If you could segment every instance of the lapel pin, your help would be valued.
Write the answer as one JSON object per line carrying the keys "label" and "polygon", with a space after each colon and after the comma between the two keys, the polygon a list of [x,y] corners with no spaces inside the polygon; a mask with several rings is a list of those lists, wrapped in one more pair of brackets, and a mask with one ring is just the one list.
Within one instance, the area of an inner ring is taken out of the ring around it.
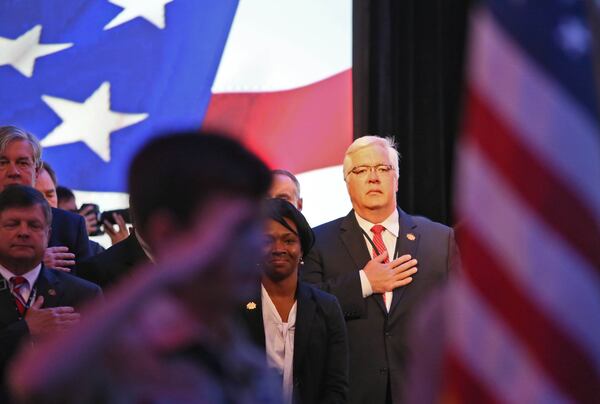
{"label": "lapel pin", "polygon": [[406,238],[411,241],[413,241],[417,238],[416,237],[413,233],[408,233],[407,235],[406,233]]}
{"label": "lapel pin", "polygon": [[246,307],[247,309],[248,310],[252,310],[256,309],[257,306],[255,302],[251,301],[252,302],[247,303]]}
{"label": "lapel pin", "polygon": [[56,292],[54,289],[49,289],[48,291],[48,295],[52,296],[56,296],[57,293]]}

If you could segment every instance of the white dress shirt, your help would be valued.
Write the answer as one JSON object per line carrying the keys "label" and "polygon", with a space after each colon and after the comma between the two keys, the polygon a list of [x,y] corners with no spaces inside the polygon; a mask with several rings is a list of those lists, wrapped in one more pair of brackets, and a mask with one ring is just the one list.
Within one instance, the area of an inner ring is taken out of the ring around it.
{"label": "white dress shirt", "polygon": [[[398,211],[395,209],[392,214],[383,221],[379,223],[372,223],[361,217],[355,212],[355,216],[359,225],[365,232],[373,240],[374,235],[371,229],[375,224],[380,224],[386,228],[382,233],[382,238],[388,252],[389,260],[393,261],[398,236],[399,234],[399,218]],[[364,270],[360,270],[359,275],[360,275],[361,285],[363,296],[365,298],[373,294],[373,290]],[[385,292],[385,302],[388,312],[390,308],[393,296],[393,292]],[[363,235],[366,245],[371,257],[374,257],[372,245],[367,238]]]}
{"label": "white dress shirt", "polygon": [[293,383],[293,364],[295,327],[297,306],[297,302],[295,302],[290,311],[287,322],[283,322],[275,306],[269,296],[265,288],[261,284],[262,311],[265,336],[265,342],[267,362],[268,366],[277,370],[283,380],[282,384],[284,397],[284,403],[292,403]]}
{"label": "white dress shirt", "polygon": [[[41,270],[41,264],[40,264],[34,268],[26,273],[22,275],[27,281],[25,285],[20,288],[21,296],[26,303],[28,301],[33,288]],[[0,264],[0,274],[8,283],[10,280],[10,278],[17,276],[7,269]]]}

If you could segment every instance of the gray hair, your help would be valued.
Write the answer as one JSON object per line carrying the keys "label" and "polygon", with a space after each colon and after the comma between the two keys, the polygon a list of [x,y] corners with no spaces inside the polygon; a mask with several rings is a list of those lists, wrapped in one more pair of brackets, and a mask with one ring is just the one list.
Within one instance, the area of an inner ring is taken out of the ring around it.
{"label": "gray hair", "polygon": [[397,176],[399,176],[399,165],[400,155],[396,148],[395,142],[392,137],[364,136],[355,140],[346,150],[343,162],[343,167],[344,179],[349,174],[353,167],[350,155],[362,149],[377,145],[383,147],[387,150],[391,164]]}
{"label": "gray hair", "polygon": [[15,140],[20,140],[29,142],[32,147],[35,170],[38,170],[42,165],[42,148],[37,138],[28,132],[15,126],[8,125],[6,126],[0,126],[0,153],[3,153],[8,145]]}

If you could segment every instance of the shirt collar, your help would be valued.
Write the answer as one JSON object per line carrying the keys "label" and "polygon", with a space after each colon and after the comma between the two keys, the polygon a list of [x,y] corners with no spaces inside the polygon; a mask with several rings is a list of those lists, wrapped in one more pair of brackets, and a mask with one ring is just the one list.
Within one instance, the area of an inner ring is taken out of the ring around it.
{"label": "shirt collar", "polygon": [[[35,267],[31,270],[22,275],[28,282],[30,288],[33,288],[33,286],[37,280],[41,270],[41,263]],[[13,274],[10,270],[6,269],[4,266],[0,265],[0,275],[8,281],[13,277],[18,275]]]}
{"label": "shirt collar", "polygon": [[397,238],[399,233],[399,217],[398,210],[395,208],[391,215],[389,216],[383,221],[379,223],[372,223],[363,218],[355,211],[354,212],[355,216],[360,227],[368,234],[370,234],[371,228],[376,224],[380,224],[384,226],[386,230],[390,232],[393,236]]}

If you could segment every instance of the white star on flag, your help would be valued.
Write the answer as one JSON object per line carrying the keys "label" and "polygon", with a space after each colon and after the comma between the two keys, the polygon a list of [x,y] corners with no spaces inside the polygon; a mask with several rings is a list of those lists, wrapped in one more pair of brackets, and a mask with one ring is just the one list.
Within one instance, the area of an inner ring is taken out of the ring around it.
{"label": "white star on flag", "polygon": [[39,44],[42,29],[42,25],[36,25],[28,31],[17,38],[13,40],[8,38],[0,37],[0,66],[6,65],[10,65],[26,77],[32,77],[34,69],[35,62],[37,58],[55,53],[63,50],[72,46],[72,43],[49,44]]}
{"label": "white star on flag", "polygon": [[104,161],[109,163],[111,154],[110,147],[110,133],[140,122],[148,117],[148,113],[137,113],[133,114],[110,111],[110,82],[103,82],[93,94],[82,103],[46,95],[42,96],[43,101],[64,121],[41,141],[43,147],[55,146],[82,141]]}
{"label": "white star on flag", "polygon": [[158,28],[163,29],[165,28],[165,6],[174,0],[107,0],[111,3],[124,9],[112,20],[104,27],[104,30],[108,30],[117,26],[125,23],[139,17],[143,18],[154,25]]}

